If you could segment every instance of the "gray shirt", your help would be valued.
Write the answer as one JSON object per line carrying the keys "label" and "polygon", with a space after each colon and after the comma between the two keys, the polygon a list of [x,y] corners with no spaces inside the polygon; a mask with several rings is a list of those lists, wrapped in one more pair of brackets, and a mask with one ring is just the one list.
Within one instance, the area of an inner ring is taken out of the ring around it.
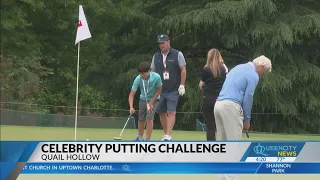
{"label": "gray shirt", "polygon": [[[178,61],[179,67],[186,66],[186,62],[184,56],[182,52],[179,52],[178,55]],[[153,55],[151,66],[152,69],[156,68],[155,67],[154,61],[155,57],[155,55]]]}

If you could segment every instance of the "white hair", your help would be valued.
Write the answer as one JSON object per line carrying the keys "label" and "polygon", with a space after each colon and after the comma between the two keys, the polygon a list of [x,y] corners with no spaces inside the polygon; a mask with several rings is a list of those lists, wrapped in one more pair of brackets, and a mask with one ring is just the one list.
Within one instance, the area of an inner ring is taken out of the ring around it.
{"label": "white hair", "polygon": [[253,60],[253,63],[259,66],[260,65],[265,66],[263,67],[269,71],[267,72],[271,72],[272,66],[272,64],[269,58],[268,58],[263,55],[262,55],[258,57]]}

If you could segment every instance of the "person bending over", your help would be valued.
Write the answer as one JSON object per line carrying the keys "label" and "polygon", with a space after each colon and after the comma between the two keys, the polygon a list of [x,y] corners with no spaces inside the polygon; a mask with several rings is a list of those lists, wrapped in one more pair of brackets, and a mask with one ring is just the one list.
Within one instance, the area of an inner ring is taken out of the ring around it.
{"label": "person bending over", "polygon": [[[138,69],[139,75],[135,79],[132,86],[128,101],[129,101],[130,114],[134,114],[135,110],[133,106],[134,96],[139,87],[141,92],[140,94],[139,109],[138,132],[138,136],[135,141],[142,141],[145,127],[146,126],[146,141],[150,140],[153,128],[153,122],[154,118],[155,110],[158,104],[159,98],[162,88],[162,83],[160,75],[154,72],[150,72],[150,67],[147,62],[143,62],[139,64]],[[145,124],[146,121],[146,125]]]}
{"label": "person bending over", "polygon": [[[238,65],[231,70],[228,74],[219,95],[214,108],[214,114],[216,122],[217,131],[217,135],[220,140],[240,140],[242,136],[242,131],[248,131],[250,127],[251,113],[254,93],[256,88],[259,81],[259,77],[268,73],[271,72],[272,67],[271,62],[268,58],[262,55],[256,58],[251,62],[246,63]],[[237,180],[237,177],[234,175],[224,175],[219,178],[224,179]]]}

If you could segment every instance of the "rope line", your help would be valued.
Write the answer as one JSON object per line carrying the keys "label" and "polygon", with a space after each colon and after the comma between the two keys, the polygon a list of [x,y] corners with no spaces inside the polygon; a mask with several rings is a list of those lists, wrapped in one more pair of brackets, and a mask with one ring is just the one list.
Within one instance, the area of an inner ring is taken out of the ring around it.
{"label": "rope line", "polygon": [[[75,109],[75,106],[64,106],[50,105],[32,104],[23,103],[13,102],[0,102],[0,104],[4,104],[19,105],[37,106],[47,107],[51,107],[66,108]],[[129,110],[127,109],[110,109],[94,108],[78,107],[78,109],[98,110],[109,111],[118,111],[129,112]],[[175,113],[180,114],[202,114],[202,112],[200,111],[178,111]],[[250,113],[253,115],[284,115],[289,114],[291,113]]]}

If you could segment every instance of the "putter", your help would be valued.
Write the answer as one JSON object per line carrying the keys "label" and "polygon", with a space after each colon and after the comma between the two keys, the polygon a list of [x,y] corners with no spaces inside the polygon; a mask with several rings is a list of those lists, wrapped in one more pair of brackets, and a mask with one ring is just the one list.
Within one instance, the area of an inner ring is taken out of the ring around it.
{"label": "putter", "polygon": [[130,114],[130,115],[127,120],[119,136],[115,137],[114,136],[114,140],[122,140],[122,138],[121,137],[124,130],[127,125],[127,124],[132,116],[134,114]]}
{"label": "putter", "polygon": [[248,139],[249,141],[250,139],[250,137],[248,131],[246,131],[246,135]]}

